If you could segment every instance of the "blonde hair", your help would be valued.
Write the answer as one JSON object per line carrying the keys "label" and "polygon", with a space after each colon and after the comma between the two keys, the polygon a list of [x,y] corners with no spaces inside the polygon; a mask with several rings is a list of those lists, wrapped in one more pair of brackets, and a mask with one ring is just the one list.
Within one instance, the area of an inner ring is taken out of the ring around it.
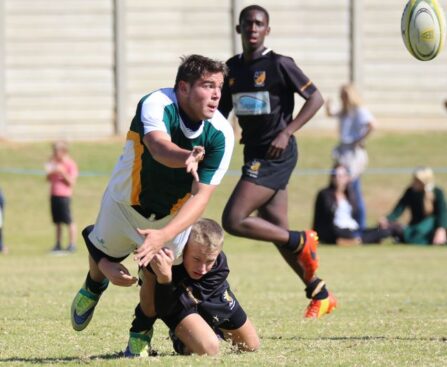
{"label": "blonde hair", "polygon": [[351,83],[347,84],[346,84],[341,87],[341,91],[345,93],[346,95],[346,101],[344,104],[343,102],[342,111],[343,114],[347,114],[354,109],[362,105],[363,105],[363,101],[356,87]]}
{"label": "blonde hair", "polygon": [[435,187],[433,170],[429,167],[417,167],[413,173],[413,179],[415,179],[422,183],[424,187],[424,212],[427,214],[431,214],[434,209],[434,187]]}
{"label": "blonde hair", "polygon": [[68,148],[68,143],[65,141],[61,140],[53,143],[52,146],[53,151],[62,151],[66,153],[67,153],[69,149]]}
{"label": "blonde hair", "polygon": [[223,246],[224,238],[224,232],[222,228],[218,223],[211,219],[206,218],[202,218],[192,225],[191,231],[189,239],[211,251],[221,251]]}

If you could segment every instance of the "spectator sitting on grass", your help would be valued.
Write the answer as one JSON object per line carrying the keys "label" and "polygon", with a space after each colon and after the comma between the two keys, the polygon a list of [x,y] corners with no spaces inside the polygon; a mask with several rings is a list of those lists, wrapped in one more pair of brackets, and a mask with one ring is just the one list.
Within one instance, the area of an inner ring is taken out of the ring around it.
{"label": "spectator sitting on grass", "polygon": [[356,212],[358,208],[351,185],[351,177],[347,167],[337,162],[332,169],[328,186],[318,192],[315,204],[313,228],[318,234],[321,242],[331,244],[336,244],[341,246],[356,245],[366,243],[379,243],[385,238],[392,234],[391,229],[379,228],[371,228],[361,229],[356,217]]}
{"label": "spectator sitting on grass", "polygon": [[[386,229],[392,229],[397,235],[398,242],[409,244],[419,244],[424,245],[429,244],[440,245],[446,243],[447,212],[444,194],[441,188],[435,186],[433,170],[428,167],[417,167],[414,172],[411,184],[405,191],[390,214],[380,220],[380,227]],[[396,221],[403,213],[406,209],[410,209],[411,218],[408,225],[402,225]]]}

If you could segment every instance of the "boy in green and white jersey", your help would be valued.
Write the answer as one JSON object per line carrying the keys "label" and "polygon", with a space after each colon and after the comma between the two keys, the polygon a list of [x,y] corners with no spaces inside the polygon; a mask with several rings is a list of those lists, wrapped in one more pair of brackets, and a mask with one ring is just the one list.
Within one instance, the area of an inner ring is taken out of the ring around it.
{"label": "boy in green and white jersey", "polygon": [[73,329],[80,331],[88,325],[100,296],[110,281],[115,285],[130,286],[138,280],[121,263],[131,252],[142,269],[143,283],[140,292],[140,302],[135,311],[135,318],[131,330],[131,337],[144,337],[152,333],[152,325],[156,318],[153,296],[154,292],[155,278],[146,268],[154,255],[163,247],[171,248],[176,258],[175,264],[181,263],[181,253],[190,233],[190,227],[202,214],[212,194],[228,169],[234,144],[233,132],[230,124],[217,110],[224,78],[227,70],[225,64],[199,55],[193,55],[184,58],[178,70],[174,88],[161,89],[147,95],[140,100],[128,133],[124,151],[115,167],[103,197],[100,210],[95,225],[86,227],[82,233],[89,251],[89,270],[85,283],[73,301],[71,311]]}

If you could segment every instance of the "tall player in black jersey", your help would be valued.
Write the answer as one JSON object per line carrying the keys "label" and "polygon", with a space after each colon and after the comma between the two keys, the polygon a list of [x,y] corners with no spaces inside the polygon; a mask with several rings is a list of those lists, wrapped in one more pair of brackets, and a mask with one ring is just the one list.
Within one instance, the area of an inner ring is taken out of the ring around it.
{"label": "tall player in black jersey", "polygon": [[[316,254],[318,235],[313,230],[301,231],[289,230],[287,211],[288,198],[287,185],[298,158],[297,144],[293,134],[312,118],[323,104],[323,99],[317,88],[298,67],[292,58],[277,54],[264,46],[265,37],[270,33],[268,10],[256,5],[251,5],[241,11],[236,31],[241,35],[243,53],[227,60],[230,71],[224,83],[219,109],[226,117],[233,108],[242,129],[241,143],[244,144],[244,164],[241,177],[234,190],[223,212],[222,220],[224,229],[234,235],[259,240],[273,242],[285,260],[306,285],[306,295],[311,301],[305,312],[305,318],[317,318],[330,312],[336,307],[336,300],[326,288],[325,283],[314,275],[319,263]],[[293,119],[294,99],[295,92],[307,101]],[[256,210],[257,216],[251,216]]]}

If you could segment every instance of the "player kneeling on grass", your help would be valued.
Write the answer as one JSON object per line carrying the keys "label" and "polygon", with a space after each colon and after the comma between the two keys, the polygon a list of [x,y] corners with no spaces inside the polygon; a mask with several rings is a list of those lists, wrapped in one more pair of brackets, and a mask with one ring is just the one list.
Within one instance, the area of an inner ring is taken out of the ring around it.
{"label": "player kneeling on grass", "polygon": [[[210,219],[201,219],[193,225],[189,239],[183,253],[183,264],[173,266],[174,256],[172,251],[168,249],[162,249],[152,260],[151,267],[156,275],[157,281],[155,295],[155,306],[158,315],[170,329],[170,335],[176,351],[181,354],[199,354],[216,355],[219,351],[219,337],[229,340],[241,351],[256,351],[259,347],[259,338],[253,325],[230,289],[227,279],[229,272],[226,256],[222,251],[224,236],[223,229],[214,221]],[[132,346],[128,345],[125,355],[129,355]]]}

